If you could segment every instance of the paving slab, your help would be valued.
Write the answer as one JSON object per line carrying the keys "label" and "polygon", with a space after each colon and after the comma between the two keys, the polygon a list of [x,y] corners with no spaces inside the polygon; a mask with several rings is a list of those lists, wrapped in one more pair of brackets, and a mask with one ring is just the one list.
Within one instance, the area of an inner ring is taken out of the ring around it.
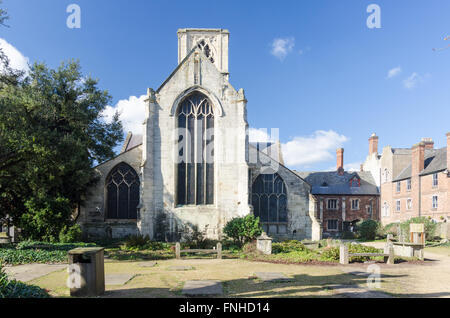
{"label": "paving slab", "polygon": [[213,295],[222,295],[223,293],[222,283],[220,281],[208,280],[202,281],[187,281],[184,285],[182,292],[183,295],[195,296],[199,296],[206,295],[204,296]]}
{"label": "paving slab", "polygon": [[293,279],[288,277],[282,273],[278,272],[256,272],[255,275],[257,278],[264,282],[288,282],[293,281]]}
{"label": "paving slab", "polygon": [[139,263],[140,268],[141,267],[152,267],[156,266],[157,262],[153,261],[147,261],[149,262],[145,262]]}
{"label": "paving slab", "polygon": [[132,279],[135,275],[136,274],[108,274],[106,275],[105,276],[105,285],[123,285]]}
{"label": "paving slab", "polygon": [[195,269],[191,266],[170,266],[168,269],[171,271],[185,271],[191,270]]}
{"label": "paving slab", "polygon": [[49,274],[53,272],[61,270],[69,266],[66,264],[59,264],[55,265],[45,264],[24,264],[26,265],[21,265],[9,267],[4,268],[5,272],[11,277],[19,281],[26,282],[30,281]]}

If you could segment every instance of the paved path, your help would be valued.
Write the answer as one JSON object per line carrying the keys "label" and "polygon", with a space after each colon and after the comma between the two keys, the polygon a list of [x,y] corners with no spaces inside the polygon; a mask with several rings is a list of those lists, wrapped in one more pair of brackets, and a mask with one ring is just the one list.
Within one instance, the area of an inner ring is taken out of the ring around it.
{"label": "paved path", "polygon": [[218,295],[222,295],[223,293],[222,283],[218,281],[212,280],[204,280],[202,281],[187,281],[184,285],[182,292],[183,295],[192,296],[199,296]]}
{"label": "paved path", "polygon": [[[386,275],[397,276],[397,278],[391,279],[386,279],[386,283],[384,289],[404,297],[441,297],[450,298],[450,256],[429,252],[426,248],[424,253],[425,259],[425,264],[404,264],[386,265],[382,264],[381,269],[382,275]],[[383,248],[386,243],[380,242],[374,242],[372,243],[363,243],[366,245],[378,248]]]}
{"label": "paved path", "polygon": [[24,264],[26,265],[21,265],[10,267],[5,267],[4,269],[7,274],[11,277],[15,279],[23,282],[27,282],[32,280],[49,274],[53,272],[62,270],[68,266],[64,264],[60,265],[36,264]]}

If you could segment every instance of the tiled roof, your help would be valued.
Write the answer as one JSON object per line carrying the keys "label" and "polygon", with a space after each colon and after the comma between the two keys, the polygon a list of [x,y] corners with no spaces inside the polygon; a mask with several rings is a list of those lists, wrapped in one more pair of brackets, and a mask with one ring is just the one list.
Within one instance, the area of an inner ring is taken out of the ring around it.
{"label": "tiled roof", "polygon": [[[301,172],[293,171],[312,186],[312,194],[322,194],[345,195],[379,195],[379,192],[375,182],[370,172],[345,172],[342,176],[337,173],[337,171],[323,172]],[[350,180],[355,177],[360,178],[361,182],[360,187],[350,187]]]}
{"label": "tiled roof", "polygon": [[[420,175],[425,175],[430,174],[441,171],[447,169],[447,164],[446,160],[447,150],[445,147],[440,149],[426,149],[424,156],[424,169],[420,173]],[[406,179],[411,178],[412,174],[412,165],[410,164],[406,167],[405,167],[393,181],[398,181]]]}

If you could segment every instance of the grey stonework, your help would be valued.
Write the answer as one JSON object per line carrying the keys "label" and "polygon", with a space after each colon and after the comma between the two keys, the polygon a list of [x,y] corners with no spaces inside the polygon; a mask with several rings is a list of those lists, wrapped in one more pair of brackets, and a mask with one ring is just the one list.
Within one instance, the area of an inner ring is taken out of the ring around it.
{"label": "grey stonework", "polygon": [[[259,166],[248,162],[249,152],[247,113],[247,102],[243,89],[236,90],[229,82],[228,65],[228,31],[220,29],[183,29],[178,31],[179,43],[179,65],[158,90],[148,89],[142,144],[121,154],[116,158],[100,165],[96,168],[101,178],[81,207],[79,221],[83,228],[85,235],[91,237],[98,236],[121,237],[138,233],[157,239],[176,241],[182,240],[191,231],[196,228],[204,233],[208,238],[221,239],[223,226],[232,218],[252,214],[252,207],[249,203],[251,184],[258,172]],[[176,111],[180,102],[192,92],[199,92],[207,96],[214,110],[214,204],[195,206],[177,206],[175,202],[177,180],[175,156],[178,148],[173,134],[176,127]],[[140,176],[141,186],[138,220],[110,221],[104,217],[105,187],[105,179],[109,171],[120,162],[125,162],[132,166]],[[287,238],[296,239],[320,239],[320,227],[310,192],[310,186],[302,179],[281,164],[278,172],[286,184],[288,192],[288,216],[289,222]],[[214,53],[214,64],[195,43],[204,37]]]}

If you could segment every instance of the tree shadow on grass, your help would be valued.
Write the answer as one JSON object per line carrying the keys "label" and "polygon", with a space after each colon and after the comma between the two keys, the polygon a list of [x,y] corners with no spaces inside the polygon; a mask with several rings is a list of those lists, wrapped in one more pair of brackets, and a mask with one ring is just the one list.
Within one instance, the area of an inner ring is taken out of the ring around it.
{"label": "tree shadow on grass", "polygon": [[[175,290],[168,288],[137,288],[110,290],[106,292],[103,297],[112,298],[202,298],[208,297],[233,298],[237,297],[248,298],[297,298],[301,297],[328,298],[332,297],[341,298],[375,298],[398,297],[450,297],[450,292],[429,293],[417,294],[386,294],[379,290],[371,290],[367,288],[367,280],[368,274],[364,272],[354,272],[332,275],[322,275],[314,276],[306,274],[295,275],[289,278],[289,281],[269,282],[264,282],[253,277],[222,281],[224,294],[215,296],[185,296],[181,293],[181,289]],[[381,283],[385,282],[390,279],[406,277],[409,275],[398,275],[382,274],[380,278]]]}

